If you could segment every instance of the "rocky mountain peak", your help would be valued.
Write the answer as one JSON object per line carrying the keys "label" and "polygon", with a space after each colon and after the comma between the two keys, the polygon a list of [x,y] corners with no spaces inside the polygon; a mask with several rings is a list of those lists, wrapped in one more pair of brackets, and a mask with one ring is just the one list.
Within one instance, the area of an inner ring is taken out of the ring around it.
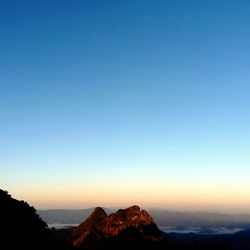
{"label": "rocky mountain peak", "polygon": [[93,249],[97,248],[98,242],[102,242],[102,246],[106,241],[112,241],[117,238],[122,238],[125,242],[126,240],[131,241],[131,239],[137,241],[141,241],[145,240],[150,241],[156,241],[163,240],[163,237],[160,231],[157,227],[152,218],[145,210],[141,210],[139,206],[134,206],[124,209],[120,209],[116,212],[111,214],[108,216],[104,210],[99,207],[95,208],[89,218],[88,218],[76,228],[73,237],[73,243],[75,246],[84,248],[89,247]]}
{"label": "rocky mountain peak", "polygon": [[113,229],[118,232],[113,232],[114,235],[119,233],[120,230],[116,230],[119,228],[119,229],[123,229],[129,227],[133,227],[131,226],[137,227],[143,225],[147,225],[154,224],[154,222],[150,215],[145,211],[143,209],[142,212],[138,206],[134,206],[124,209],[120,209],[115,213],[111,214],[107,223],[107,227],[109,231]]}
{"label": "rocky mountain peak", "polygon": [[90,216],[92,219],[103,219],[107,217],[107,215],[104,209],[100,207],[96,207]]}

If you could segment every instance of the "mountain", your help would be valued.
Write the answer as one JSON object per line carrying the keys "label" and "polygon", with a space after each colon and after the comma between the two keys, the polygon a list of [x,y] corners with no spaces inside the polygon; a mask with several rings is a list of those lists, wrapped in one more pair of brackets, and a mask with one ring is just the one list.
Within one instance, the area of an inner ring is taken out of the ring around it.
{"label": "mountain", "polygon": [[84,250],[184,250],[188,249],[193,250],[250,250],[250,229],[241,231],[233,234],[222,234],[216,235],[188,233],[164,233],[159,230],[151,216],[144,210],[140,210],[139,206],[133,206],[126,209],[119,209],[118,211],[108,215],[103,208],[97,207],[88,218],[77,227],[57,230],[48,228],[47,224],[40,218],[34,207],[29,206],[27,202],[14,199],[9,195],[7,191],[0,190],[0,250],[15,250],[19,249],[34,250],[74,250],[72,249]]}
{"label": "mountain", "polygon": [[38,250],[53,249],[59,249],[63,250],[68,248],[67,244],[60,244],[49,229],[47,225],[39,216],[36,211],[34,207],[29,206],[29,204],[23,201],[16,200],[9,195],[7,191],[0,190],[0,250],[7,250],[24,249],[29,250],[34,249]]}
{"label": "mountain", "polygon": [[72,238],[73,245],[82,249],[147,249],[159,247],[160,243],[165,241],[163,235],[154,222],[151,216],[144,210],[141,211],[138,206],[133,206],[126,209],[120,209],[116,212],[109,215],[100,207],[95,208],[91,215],[74,230]]}
{"label": "mountain", "polygon": [[[79,224],[89,216],[94,209],[95,208],[88,208],[86,209],[71,210],[67,209],[54,209],[42,210],[38,210],[38,212],[42,219],[48,223],[49,224],[58,224]],[[110,211],[108,209],[104,209],[108,212]]]}
{"label": "mountain", "polygon": [[250,214],[226,214],[213,212],[179,212],[164,210],[149,210],[150,213],[159,227],[171,226],[180,227],[206,227],[204,228],[210,227],[217,228],[221,227],[230,228],[240,228],[245,229],[250,227]]}

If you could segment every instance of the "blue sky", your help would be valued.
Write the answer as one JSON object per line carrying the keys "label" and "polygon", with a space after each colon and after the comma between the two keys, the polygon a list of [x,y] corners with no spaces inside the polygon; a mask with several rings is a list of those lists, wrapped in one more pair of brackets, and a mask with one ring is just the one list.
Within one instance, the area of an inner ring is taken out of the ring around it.
{"label": "blue sky", "polygon": [[250,30],[250,1],[100,1],[24,1],[0,1],[0,35],[0,177],[3,188],[8,190],[15,196],[26,200],[38,207],[82,207],[98,205],[120,206],[138,203],[142,205],[181,209],[220,209],[250,211],[250,158],[249,154],[250,144]]}

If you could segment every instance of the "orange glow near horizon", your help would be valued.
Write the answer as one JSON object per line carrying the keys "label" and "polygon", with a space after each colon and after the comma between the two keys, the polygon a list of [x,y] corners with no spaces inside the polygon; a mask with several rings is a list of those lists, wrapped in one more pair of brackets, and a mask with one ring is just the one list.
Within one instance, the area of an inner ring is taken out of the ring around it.
{"label": "orange glow near horizon", "polygon": [[172,210],[214,211],[237,212],[250,212],[250,200],[249,198],[250,188],[244,185],[238,186],[223,185],[214,187],[205,183],[198,185],[191,184],[182,186],[178,185],[159,183],[152,186],[139,185],[134,183],[134,185],[126,186],[121,185],[113,186],[109,184],[101,186],[77,186],[61,187],[53,188],[49,186],[43,188],[37,187],[20,191],[18,189],[11,192],[12,196],[18,199],[22,199],[27,201],[38,209],[61,208],[76,209],[99,206],[106,207],[124,207],[136,204],[142,207],[149,208],[162,208]]}

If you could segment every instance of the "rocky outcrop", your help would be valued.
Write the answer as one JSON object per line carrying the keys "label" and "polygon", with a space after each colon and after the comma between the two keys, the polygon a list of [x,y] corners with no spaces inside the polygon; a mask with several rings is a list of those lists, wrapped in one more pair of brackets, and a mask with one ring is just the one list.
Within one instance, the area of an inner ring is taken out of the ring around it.
{"label": "rocky outcrop", "polygon": [[113,213],[108,216],[102,208],[98,207],[93,211],[89,218],[79,225],[75,230],[73,237],[73,245],[79,247],[86,249],[118,249],[138,247],[146,243],[149,243],[163,241],[164,238],[151,217],[144,209],[142,212],[138,206],[133,206],[126,209],[120,209],[115,213]]}

